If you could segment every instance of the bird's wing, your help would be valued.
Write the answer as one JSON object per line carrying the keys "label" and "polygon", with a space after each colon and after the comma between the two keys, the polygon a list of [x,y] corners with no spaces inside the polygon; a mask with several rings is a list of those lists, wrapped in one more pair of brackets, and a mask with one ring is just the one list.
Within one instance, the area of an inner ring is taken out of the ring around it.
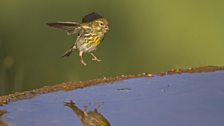
{"label": "bird's wing", "polygon": [[68,33],[67,34],[67,35],[71,35],[77,33],[79,33],[82,28],[81,26],[80,28],[80,24],[76,22],[57,22],[55,23],[47,23],[48,26],[60,29]]}

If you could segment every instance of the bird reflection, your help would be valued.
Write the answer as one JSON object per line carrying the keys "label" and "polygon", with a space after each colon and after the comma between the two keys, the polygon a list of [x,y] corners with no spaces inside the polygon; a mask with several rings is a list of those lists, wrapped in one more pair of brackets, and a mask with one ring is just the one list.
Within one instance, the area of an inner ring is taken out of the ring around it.
{"label": "bird reflection", "polygon": [[87,112],[87,106],[85,106],[84,110],[82,110],[76,106],[76,105],[72,100],[69,102],[65,102],[65,106],[67,106],[73,110],[73,111],[78,117],[81,121],[83,126],[110,126],[110,124],[108,120],[100,113],[99,113],[97,109],[101,106],[100,105],[93,110],[95,111],[91,111]]}
{"label": "bird reflection", "polygon": [[7,113],[8,112],[4,110],[0,110],[0,126],[11,126],[9,125],[5,122],[4,121],[2,118],[3,115]]}

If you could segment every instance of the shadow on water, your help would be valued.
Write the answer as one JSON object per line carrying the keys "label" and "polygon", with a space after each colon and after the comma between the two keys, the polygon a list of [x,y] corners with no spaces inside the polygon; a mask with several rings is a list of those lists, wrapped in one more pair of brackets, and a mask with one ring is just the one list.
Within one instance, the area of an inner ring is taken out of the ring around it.
{"label": "shadow on water", "polygon": [[64,105],[69,107],[77,116],[80,120],[83,126],[110,126],[110,124],[108,120],[100,113],[99,114],[98,110],[101,106],[102,104],[97,105],[95,109],[92,111],[87,112],[87,107],[89,106],[85,106],[83,110],[81,109],[71,100],[70,102],[65,102],[65,104]]}

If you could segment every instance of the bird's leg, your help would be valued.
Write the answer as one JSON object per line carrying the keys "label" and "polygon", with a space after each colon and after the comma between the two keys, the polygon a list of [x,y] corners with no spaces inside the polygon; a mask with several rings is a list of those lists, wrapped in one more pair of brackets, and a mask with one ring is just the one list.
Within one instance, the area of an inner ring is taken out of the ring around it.
{"label": "bird's leg", "polygon": [[86,104],[84,107],[84,111],[88,112],[87,111],[88,107],[92,104],[90,103]]}
{"label": "bird's leg", "polygon": [[88,114],[87,110],[90,105],[92,104],[90,103],[88,103],[88,104],[84,106],[84,111],[83,111],[85,116],[88,116]]}
{"label": "bird's leg", "polygon": [[102,60],[100,60],[92,53],[91,52],[92,58],[92,60],[95,61],[100,62]]}
{"label": "bird's leg", "polygon": [[96,106],[94,110],[95,111],[96,111],[105,103],[103,102],[98,102],[97,101]]}
{"label": "bird's leg", "polygon": [[81,50],[79,53],[81,65],[82,63],[85,67],[87,65],[84,61],[82,56],[83,54],[83,52]]}

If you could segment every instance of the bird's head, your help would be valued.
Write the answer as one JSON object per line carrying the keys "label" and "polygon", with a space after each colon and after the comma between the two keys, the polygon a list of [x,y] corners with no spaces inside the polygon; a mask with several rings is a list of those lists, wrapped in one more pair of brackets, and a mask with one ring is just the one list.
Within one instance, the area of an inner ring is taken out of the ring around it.
{"label": "bird's head", "polygon": [[105,33],[108,32],[109,28],[109,24],[107,20],[104,18],[99,18],[101,19],[94,20],[92,23],[92,25],[93,29],[94,29],[99,32]]}

